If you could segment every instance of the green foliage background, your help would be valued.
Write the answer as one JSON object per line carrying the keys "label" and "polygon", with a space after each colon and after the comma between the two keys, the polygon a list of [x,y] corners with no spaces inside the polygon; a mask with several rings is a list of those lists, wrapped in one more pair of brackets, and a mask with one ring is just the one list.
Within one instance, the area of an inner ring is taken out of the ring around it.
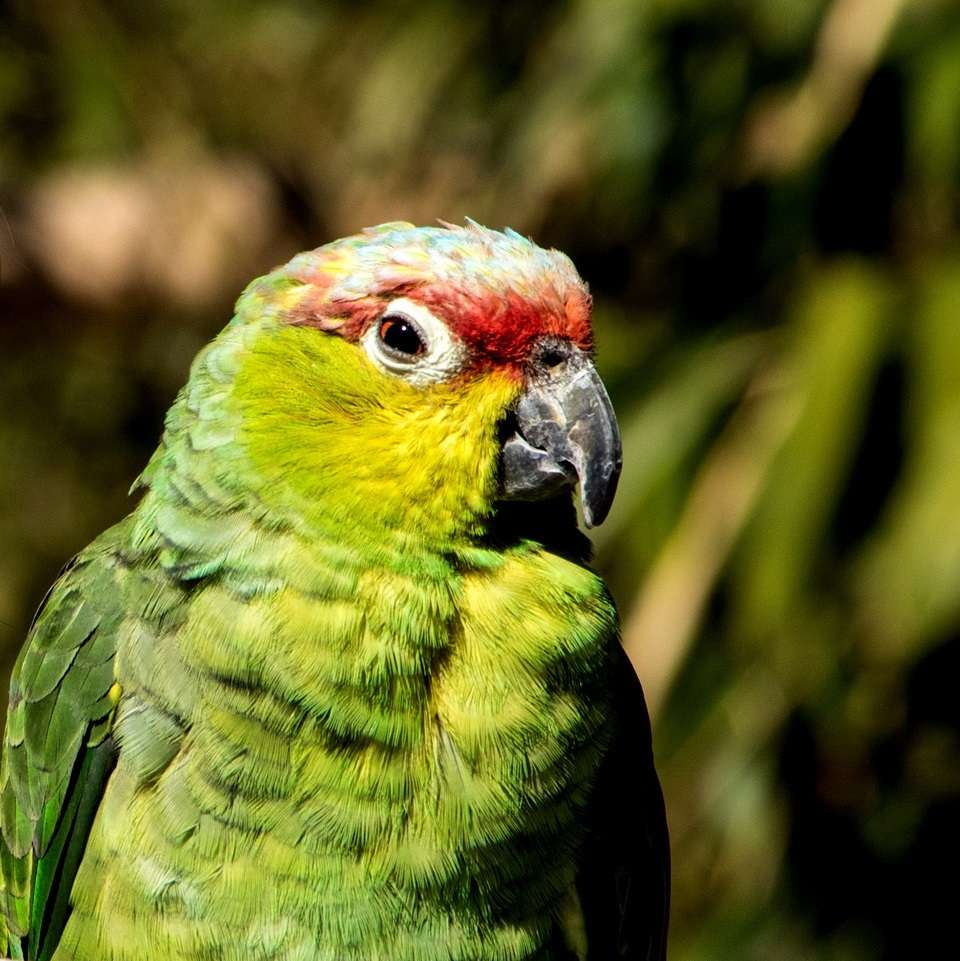
{"label": "green foliage background", "polygon": [[8,669],[46,585],[73,552],[129,509],[126,490],[148,455],[193,354],[227,320],[243,283],[299,250],[379,221],[475,218],[493,226],[509,224],[571,254],[595,292],[599,358],[625,432],[625,464],[618,504],[595,543],[624,615],[624,638],[649,691],[674,841],[673,959],[910,959],[956,941],[952,920],[956,862],[960,800],[957,679],[960,666],[960,9],[950,0],[586,0],[551,3],[370,2],[7,2],[0,21],[0,653]]}

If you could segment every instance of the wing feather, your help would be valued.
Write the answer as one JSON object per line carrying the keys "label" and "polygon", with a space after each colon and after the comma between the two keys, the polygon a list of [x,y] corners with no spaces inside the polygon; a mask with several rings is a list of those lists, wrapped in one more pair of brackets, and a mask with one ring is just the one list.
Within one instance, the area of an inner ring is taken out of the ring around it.
{"label": "wing feather", "polygon": [[11,957],[43,961],[52,955],[69,914],[71,887],[116,754],[110,728],[116,704],[114,665],[118,628],[123,618],[120,584],[124,571],[117,548],[119,528],[109,531],[69,565],[44,599],[13,671],[0,777],[0,943]]}
{"label": "wing feather", "polygon": [[618,645],[614,684],[615,735],[600,770],[591,811],[590,833],[577,885],[587,936],[589,961],[661,961],[665,960],[670,896],[670,860],[668,831],[662,792],[654,766],[650,723],[641,686],[630,662]]}

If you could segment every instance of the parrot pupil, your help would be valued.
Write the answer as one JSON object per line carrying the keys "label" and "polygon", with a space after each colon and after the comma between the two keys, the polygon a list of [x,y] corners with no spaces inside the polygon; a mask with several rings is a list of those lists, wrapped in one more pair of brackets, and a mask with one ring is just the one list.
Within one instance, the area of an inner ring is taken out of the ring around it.
{"label": "parrot pupil", "polygon": [[385,318],[380,325],[380,338],[386,346],[395,352],[411,356],[417,356],[424,352],[425,346],[417,328],[409,321],[403,318]]}

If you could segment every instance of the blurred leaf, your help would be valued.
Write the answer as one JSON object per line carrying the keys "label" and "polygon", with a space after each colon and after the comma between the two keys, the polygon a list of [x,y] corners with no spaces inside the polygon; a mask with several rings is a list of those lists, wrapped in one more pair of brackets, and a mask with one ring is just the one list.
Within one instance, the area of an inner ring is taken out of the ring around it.
{"label": "blurred leaf", "polygon": [[913,129],[910,139],[911,160],[922,177],[940,183],[953,184],[960,173],[960,138],[956,135],[960,127],[960,29],[946,35],[933,50],[925,47],[918,59],[918,69],[911,85]]}
{"label": "blurred leaf", "polygon": [[920,645],[929,643],[960,616],[960,408],[960,258],[952,256],[926,272],[920,284],[918,309],[907,325],[910,363],[909,452],[902,484],[858,571],[864,613],[871,629],[864,642],[875,656],[913,659]]}
{"label": "blurred leaf", "polygon": [[737,631],[746,639],[765,638],[788,627],[791,612],[811,572],[835,499],[847,470],[857,434],[862,425],[868,393],[888,340],[892,306],[890,285],[880,272],[861,263],[837,264],[816,272],[810,279],[789,328],[790,342],[783,359],[785,388],[795,394],[800,410],[796,425],[773,466],[754,518],[738,550],[735,589]]}
{"label": "blurred leaf", "polygon": [[717,343],[704,344],[678,359],[665,371],[659,384],[640,400],[634,411],[621,415],[624,457],[619,493],[607,521],[590,536],[601,553],[627,530],[636,530],[638,515],[654,488],[673,479],[690,453],[701,445],[720,414],[736,397],[751,372],[771,346],[770,335],[757,334],[736,337]]}
{"label": "blurred leaf", "polygon": [[748,391],[743,403],[701,465],[683,512],[643,581],[623,628],[623,644],[644,681],[651,715],[655,717],[689,649],[730,550],[752,512],[773,458],[796,421],[796,407],[791,396],[778,392],[764,398],[760,389]]}

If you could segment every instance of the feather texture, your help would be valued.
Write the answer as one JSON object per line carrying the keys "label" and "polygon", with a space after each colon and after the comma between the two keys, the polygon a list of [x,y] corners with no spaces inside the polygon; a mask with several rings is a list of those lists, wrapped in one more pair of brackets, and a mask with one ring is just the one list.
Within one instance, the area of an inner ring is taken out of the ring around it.
{"label": "feather texture", "polygon": [[[146,492],[132,515],[85,551],[52,589],[13,673],[2,770],[2,914],[14,957],[114,961],[199,959],[301,961],[515,961],[597,957],[582,884],[600,760],[615,737],[614,681],[621,669],[615,610],[602,581],[587,567],[569,496],[519,510],[498,503],[499,425],[521,390],[520,354],[537,332],[589,339],[586,292],[568,261],[511,233],[389,225],[303,256],[247,289],[232,323],[200,355],[169,414],[161,444],[137,484]],[[473,352],[461,376],[422,388],[380,371],[363,355],[356,329],[377,299],[421,282],[420,293],[469,312],[447,321]],[[642,872],[662,872],[665,848],[635,846]],[[504,306],[498,324],[481,312],[498,296]],[[654,781],[648,747],[637,761]]]}

